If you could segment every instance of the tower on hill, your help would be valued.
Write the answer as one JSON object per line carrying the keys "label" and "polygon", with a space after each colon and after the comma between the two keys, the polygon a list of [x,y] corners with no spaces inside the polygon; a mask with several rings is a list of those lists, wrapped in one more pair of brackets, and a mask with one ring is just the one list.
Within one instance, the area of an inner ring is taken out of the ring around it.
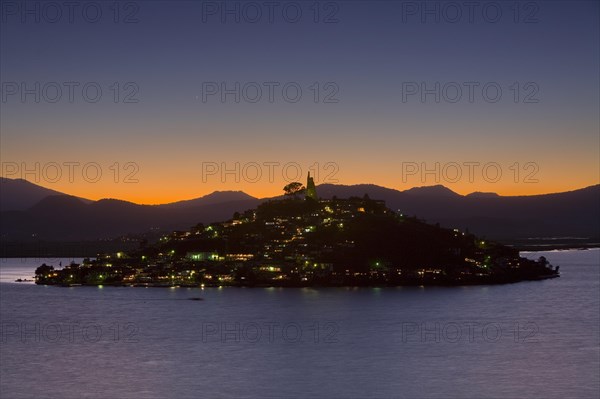
{"label": "tower on hill", "polygon": [[314,184],[314,179],[310,176],[310,172],[308,172],[307,182],[306,187],[306,198],[310,198],[316,200],[318,200],[315,183]]}

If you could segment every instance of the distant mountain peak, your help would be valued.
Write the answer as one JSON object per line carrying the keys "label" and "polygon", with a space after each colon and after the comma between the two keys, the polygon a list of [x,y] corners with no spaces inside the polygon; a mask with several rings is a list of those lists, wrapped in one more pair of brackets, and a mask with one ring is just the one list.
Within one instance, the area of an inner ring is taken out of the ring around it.
{"label": "distant mountain peak", "polygon": [[242,191],[237,191],[232,190],[228,191],[216,191],[201,197],[187,200],[179,201],[167,204],[160,205],[169,208],[174,208],[200,206],[211,205],[223,203],[227,203],[245,201],[255,201],[258,199]]}
{"label": "distant mountain peak", "polygon": [[442,196],[446,197],[451,196],[455,197],[460,195],[448,188],[442,185],[434,185],[432,186],[428,186],[414,187],[410,189],[403,191],[403,193],[410,194],[427,195]]}
{"label": "distant mountain peak", "polygon": [[59,194],[57,195],[50,195],[44,198],[30,208],[30,210],[39,212],[40,211],[48,209],[53,209],[69,210],[75,207],[86,206],[85,202],[81,199],[77,197],[69,195],[63,194]]}
{"label": "distant mountain peak", "polygon": [[133,202],[114,198],[103,198],[99,200],[98,200],[93,203],[93,205],[106,204],[123,204],[138,205],[134,203]]}
{"label": "distant mountain peak", "polygon": [[[40,201],[49,196],[60,196],[66,194],[47,188],[38,185],[29,181],[22,179],[12,179],[4,177],[0,177],[0,211],[22,211],[30,208]],[[80,200],[87,201],[85,199]]]}
{"label": "distant mountain peak", "polygon": [[476,191],[466,195],[466,197],[473,198],[495,198],[500,197],[500,195],[496,193],[492,192],[482,192]]}
{"label": "distant mountain peak", "polygon": [[215,191],[200,198],[207,200],[212,199],[218,200],[220,201],[224,199],[229,200],[239,200],[254,199],[256,198],[242,191],[238,190],[228,190],[224,191]]}

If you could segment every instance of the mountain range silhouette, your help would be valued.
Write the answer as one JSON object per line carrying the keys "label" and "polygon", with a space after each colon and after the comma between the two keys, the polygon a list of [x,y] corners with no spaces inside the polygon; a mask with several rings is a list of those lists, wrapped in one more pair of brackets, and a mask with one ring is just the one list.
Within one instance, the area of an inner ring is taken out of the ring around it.
{"label": "mountain range silhouette", "polygon": [[[234,212],[253,208],[270,198],[255,198],[241,191],[217,191],[202,197],[160,205],[142,205],[115,199],[90,200],[76,197],[45,188],[24,180],[0,178],[0,233],[3,241],[25,241],[33,239],[55,241],[111,239],[118,236],[155,231],[185,230],[198,223],[210,223],[230,219]],[[597,240],[600,236],[600,184],[568,192],[526,196],[501,196],[497,194],[476,192],[468,195],[460,195],[441,185],[413,188],[401,191],[370,184],[348,185],[323,184],[316,187],[320,198],[363,196],[367,194],[370,198],[384,200],[389,208],[400,213],[420,218],[431,224],[439,223],[443,227],[456,228],[501,241],[521,240],[533,237],[567,237]]]}

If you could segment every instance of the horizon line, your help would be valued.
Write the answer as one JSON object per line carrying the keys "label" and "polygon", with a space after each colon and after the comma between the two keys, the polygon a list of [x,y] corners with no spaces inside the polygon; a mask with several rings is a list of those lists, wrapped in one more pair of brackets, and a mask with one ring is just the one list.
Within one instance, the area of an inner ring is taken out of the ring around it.
{"label": "horizon line", "polygon": [[[154,206],[167,205],[200,199],[216,193],[242,193],[256,200],[267,200],[282,197],[284,194],[261,197],[255,196],[243,190],[216,190],[190,198],[179,199],[168,202],[144,203],[140,202],[136,202],[126,199],[111,197],[101,197],[97,199],[88,198],[61,191],[21,178],[8,178],[0,175],[0,180],[17,181],[26,182],[32,185],[57,192],[57,195],[64,195],[78,198],[83,200],[95,202],[103,200],[113,200],[131,203],[136,205],[145,206]],[[495,196],[503,198],[530,197],[567,193],[582,190],[600,185],[600,181],[599,183],[564,191],[548,192],[532,194],[512,195],[503,195],[496,192],[475,190],[467,194],[461,194],[442,184],[427,185],[421,186],[414,186],[404,189],[394,188],[372,183],[345,184],[341,183],[327,183],[317,184],[316,187],[329,186],[347,187],[362,186],[373,186],[402,193],[415,189],[423,189],[439,187],[444,189],[460,197],[465,197],[475,194],[491,194]]]}

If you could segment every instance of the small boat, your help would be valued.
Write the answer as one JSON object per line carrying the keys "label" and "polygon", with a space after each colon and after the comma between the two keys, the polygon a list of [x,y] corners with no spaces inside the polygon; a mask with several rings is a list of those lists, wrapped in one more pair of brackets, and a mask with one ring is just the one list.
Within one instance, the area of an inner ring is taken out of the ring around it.
{"label": "small boat", "polygon": [[205,299],[198,297],[191,297],[186,299],[196,301],[201,301]]}

